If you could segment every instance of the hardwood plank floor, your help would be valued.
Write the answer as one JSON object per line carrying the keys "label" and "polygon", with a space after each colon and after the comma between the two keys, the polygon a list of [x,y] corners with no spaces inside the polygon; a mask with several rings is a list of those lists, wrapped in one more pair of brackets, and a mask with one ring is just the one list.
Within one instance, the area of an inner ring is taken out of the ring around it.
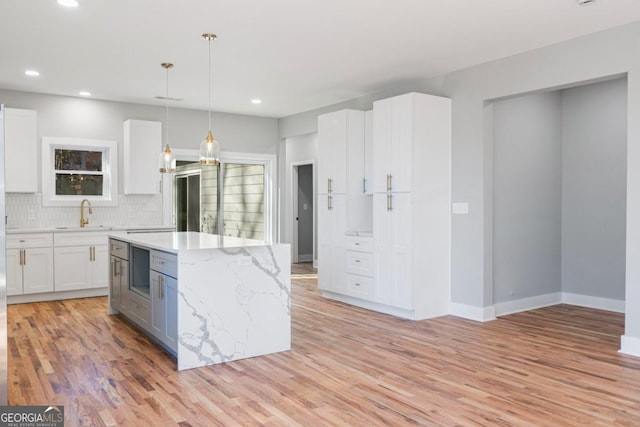
{"label": "hardwood plank floor", "polygon": [[412,322],[322,299],[318,292],[314,271],[307,265],[293,266],[292,351],[181,372],[175,371],[175,361],[116,316],[108,316],[106,297],[8,306],[9,355],[9,404],[65,405],[66,426],[176,426],[295,425],[314,426],[369,426],[376,425],[477,426],[640,425],[640,359],[617,353],[625,319],[622,314],[561,305],[508,316],[483,324],[449,316],[427,321]]}

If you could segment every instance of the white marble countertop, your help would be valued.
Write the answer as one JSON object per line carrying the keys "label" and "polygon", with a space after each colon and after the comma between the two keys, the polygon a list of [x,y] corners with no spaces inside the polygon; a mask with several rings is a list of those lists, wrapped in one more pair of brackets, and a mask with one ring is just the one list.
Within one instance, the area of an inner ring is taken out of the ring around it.
{"label": "white marble countertop", "polygon": [[44,227],[42,228],[7,228],[5,233],[10,234],[35,233],[49,233],[53,232],[57,233],[62,232],[76,232],[80,231],[85,232],[110,231],[133,231],[131,232],[149,230],[165,230],[170,231],[174,230],[174,226],[158,225],[128,226],[120,225],[92,225],[90,224],[84,227],[76,226]]}
{"label": "white marble countertop", "polygon": [[178,253],[184,251],[237,248],[253,246],[269,246],[271,245],[263,241],[195,232],[159,232],[155,233],[141,233],[125,234],[113,233],[110,237],[136,245],[172,253]]}

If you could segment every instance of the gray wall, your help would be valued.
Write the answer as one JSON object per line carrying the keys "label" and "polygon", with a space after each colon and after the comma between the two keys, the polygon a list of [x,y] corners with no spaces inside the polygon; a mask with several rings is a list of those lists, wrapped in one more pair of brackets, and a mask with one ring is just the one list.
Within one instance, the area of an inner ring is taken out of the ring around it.
{"label": "gray wall", "polygon": [[313,254],[313,214],[314,210],[313,177],[313,165],[302,165],[298,167],[298,254],[307,256],[312,258]]}
{"label": "gray wall", "polygon": [[583,83],[591,83],[614,76],[628,75],[628,117],[635,118],[627,121],[627,183],[625,295],[627,304],[625,334],[628,338],[628,346],[636,346],[640,355],[640,265],[637,261],[640,257],[640,121],[635,120],[640,114],[640,56],[637,51],[640,38],[640,23],[633,23],[451,73],[445,76],[412,83],[385,93],[365,97],[280,119],[280,134],[282,138],[316,131],[316,116],[322,112],[333,111],[349,106],[366,110],[374,99],[381,99],[389,95],[414,90],[452,98],[452,196],[454,202],[468,202],[470,210],[468,215],[455,215],[452,220],[452,310],[472,318],[485,319],[492,316],[490,308],[493,303],[493,194],[492,139],[486,125],[486,106],[488,101],[545,90],[560,89]]}
{"label": "gray wall", "polygon": [[494,303],[498,303],[561,291],[561,210],[562,98],[560,92],[554,91],[499,101],[494,104],[493,179],[494,194],[493,201],[493,228],[494,232],[493,251]]}
{"label": "gray wall", "polygon": [[621,300],[625,298],[626,169],[627,119],[627,83],[625,78],[611,81],[563,90],[563,128],[562,233],[562,288],[564,292]]}

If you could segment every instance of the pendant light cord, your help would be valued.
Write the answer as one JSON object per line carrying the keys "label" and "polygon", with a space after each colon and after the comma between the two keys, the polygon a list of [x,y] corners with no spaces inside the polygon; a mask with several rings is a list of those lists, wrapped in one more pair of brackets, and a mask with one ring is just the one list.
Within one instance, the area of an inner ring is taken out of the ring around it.
{"label": "pendant light cord", "polygon": [[210,132],[212,128],[211,121],[211,98],[212,86],[211,79],[212,81],[211,74],[211,44],[212,38],[210,37],[208,38],[209,60],[209,65],[208,63],[209,71],[209,97],[208,101],[209,119],[209,130]]}
{"label": "pendant light cord", "polygon": [[166,116],[165,137],[165,144],[168,145],[169,143],[169,67],[167,65],[166,70]]}

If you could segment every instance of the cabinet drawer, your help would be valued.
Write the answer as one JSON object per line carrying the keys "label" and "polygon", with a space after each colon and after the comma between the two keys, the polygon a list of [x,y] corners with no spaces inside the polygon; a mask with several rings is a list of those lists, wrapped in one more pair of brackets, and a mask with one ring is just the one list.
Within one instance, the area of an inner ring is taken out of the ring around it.
{"label": "cabinet drawer", "polygon": [[373,255],[369,253],[353,251],[350,250],[346,252],[346,265],[347,273],[351,273],[371,277],[373,276]]}
{"label": "cabinet drawer", "polygon": [[150,301],[133,293],[129,292],[128,297],[128,301],[126,313],[134,322],[145,329],[149,328],[151,318],[150,307]]}
{"label": "cabinet drawer", "polygon": [[24,234],[8,234],[6,237],[6,247],[10,249],[15,249],[39,247],[49,247],[53,246],[53,233],[26,233]]}
{"label": "cabinet drawer", "polygon": [[110,254],[117,257],[125,260],[129,260],[129,250],[128,252],[129,247],[128,243],[124,242],[118,240],[110,239]]}
{"label": "cabinet drawer", "polygon": [[177,278],[177,255],[164,252],[154,251],[150,251],[150,269],[165,274],[174,278]]}
{"label": "cabinet drawer", "polygon": [[347,274],[347,293],[352,296],[365,299],[371,299],[374,293],[374,282],[372,278],[358,275],[351,274]]}
{"label": "cabinet drawer", "polygon": [[63,232],[55,233],[54,242],[56,247],[67,246],[75,246],[106,245],[108,242],[108,236],[110,232],[87,231],[85,232]]}
{"label": "cabinet drawer", "polygon": [[359,251],[373,253],[373,241],[372,237],[352,236],[347,236],[346,241],[346,246],[347,250]]}

